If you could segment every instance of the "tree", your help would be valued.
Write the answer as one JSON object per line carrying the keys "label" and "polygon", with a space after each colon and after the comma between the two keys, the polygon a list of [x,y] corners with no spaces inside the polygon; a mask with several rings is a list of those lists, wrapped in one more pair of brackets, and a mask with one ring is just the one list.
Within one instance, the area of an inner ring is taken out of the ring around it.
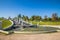
{"label": "tree", "polygon": [[21,18],[21,14],[20,15],[19,13],[18,18]]}
{"label": "tree", "polygon": [[26,21],[29,21],[29,17],[27,15],[26,17]]}
{"label": "tree", "polygon": [[60,17],[58,19],[60,22]]}
{"label": "tree", "polygon": [[22,19],[26,21],[29,21],[29,17],[27,16],[25,16],[23,15]]}
{"label": "tree", "polygon": [[33,21],[35,20],[36,16],[34,15],[30,17],[30,20]]}
{"label": "tree", "polygon": [[4,19],[6,18],[2,17],[0,18]]}
{"label": "tree", "polygon": [[47,16],[46,14],[44,17],[45,22],[46,21],[48,17]]}
{"label": "tree", "polygon": [[11,16],[10,18],[9,16],[8,19],[12,20]]}
{"label": "tree", "polygon": [[21,14],[19,14],[18,17],[18,23],[21,18]]}
{"label": "tree", "polygon": [[22,19],[25,20],[25,16],[23,14]]}
{"label": "tree", "polygon": [[30,20],[32,21],[36,20],[34,21],[40,21],[42,19],[41,16],[37,16],[33,15],[34,16],[31,16]]}
{"label": "tree", "polygon": [[48,21],[51,21],[51,18],[47,18]]}
{"label": "tree", "polygon": [[57,13],[53,13],[52,16],[52,21],[57,21],[58,19]]}
{"label": "tree", "polygon": [[36,21],[38,21],[42,20],[41,16],[36,16]]}
{"label": "tree", "polygon": [[0,17],[0,20],[4,20],[5,18],[4,17]]}

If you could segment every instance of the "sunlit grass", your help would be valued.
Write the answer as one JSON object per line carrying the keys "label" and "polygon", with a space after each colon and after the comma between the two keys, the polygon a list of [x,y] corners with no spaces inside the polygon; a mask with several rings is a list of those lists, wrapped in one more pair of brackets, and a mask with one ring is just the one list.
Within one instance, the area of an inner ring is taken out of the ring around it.
{"label": "sunlit grass", "polygon": [[8,26],[12,24],[9,20],[0,18],[0,21],[2,21],[2,27],[3,29],[8,27]]}
{"label": "sunlit grass", "polygon": [[9,20],[3,20],[2,23],[2,28],[5,28],[12,24]]}
{"label": "sunlit grass", "polygon": [[45,25],[60,25],[60,22],[58,20],[57,22],[47,21],[43,22],[42,20],[42,22],[30,21],[30,23],[34,24]]}

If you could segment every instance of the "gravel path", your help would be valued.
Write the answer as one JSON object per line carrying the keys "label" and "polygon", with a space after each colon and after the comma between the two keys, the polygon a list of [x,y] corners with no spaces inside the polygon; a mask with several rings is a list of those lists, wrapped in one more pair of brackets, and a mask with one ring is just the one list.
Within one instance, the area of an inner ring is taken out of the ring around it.
{"label": "gravel path", "polygon": [[56,33],[52,33],[46,34],[14,34],[8,35],[0,34],[0,40],[60,40],[60,32]]}

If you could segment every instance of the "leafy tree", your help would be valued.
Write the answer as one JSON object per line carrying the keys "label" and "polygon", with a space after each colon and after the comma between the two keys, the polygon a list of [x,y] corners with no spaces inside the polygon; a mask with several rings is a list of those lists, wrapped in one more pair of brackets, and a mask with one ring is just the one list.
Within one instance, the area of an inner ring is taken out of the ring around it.
{"label": "leafy tree", "polygon": [[47,17],[48,18],[46,14],[44,17],[44,21],[47,21]]}
{"label": "leafy tree", "polygon": [[4,19],[6,18],[2,17],[0,18]]}
{"label": "leafy tree", "polygon": [[25,21],[28,21],[29,20],[28,16],[25,16]]}
{"label": "leafy tree", "polygon": [[52,21],[57,21],[58,19],[57,13],[53,13],[52,16]]}
{"label": "leafy tree", "polygon": [[30,17],[30,20],[33,21],[35,20],[36,16],[34,15]]}
{"label": "leafy tree", "polygon": [[21,14],[19,14],[18,17],[18,22],[21,18]]}
{"label": "leafy tree", "polygon": [[58,19],[60,22],[60,17]]}
{"label": "leafy tree", "polygon": [[36,21],[38,21],[42,20],[41,16],[36,16]]}
{"label": "leafy tree", "polygon": [[18,17],[14,17],[13,20],[18,19]]}
{"label": "leafy tree", "polygon": [[5,18],[4,17],[0,17],[0,20],[4,20]]}
{"label": "leafy tree", "polygon": [[30,20],[29,19],[29,18],[30,17],[26,16],[23,15],[22,19],[26,21]]}
{"label": "leafy tree", "polygon": [[33,15],[34,16],[31,16],[30,20],[32,21],[36,20],[34,21],[40,21],[42,19],[41,16],[37,16]]}
{"label": "leafy tree", "polygon": [[11,16],[10,18],[9,16],[8,19],[12,20]]}
{"label": "leafy tree", "polygon": [[51,21],[51,18],[47,18],[48,21]]}
{"label": "leafy tree", "polygon": [[21,18],[21,14],[20,15],[19,13],[18,18]]}
{"label": "leafy tree", "polygon": [[25,16],[23,14],[22,19],[25,20]]}

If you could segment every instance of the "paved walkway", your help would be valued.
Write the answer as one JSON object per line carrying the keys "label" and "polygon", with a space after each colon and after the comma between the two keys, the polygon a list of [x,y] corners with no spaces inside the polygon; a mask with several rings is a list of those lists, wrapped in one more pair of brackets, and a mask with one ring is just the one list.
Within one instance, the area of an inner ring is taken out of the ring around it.
{"label": "paved walkway", "polygon": [[46,34],[16,34],[6,35],[0,34],[0,40],[60,40],[60,32],[56,33],[52,33]]}

